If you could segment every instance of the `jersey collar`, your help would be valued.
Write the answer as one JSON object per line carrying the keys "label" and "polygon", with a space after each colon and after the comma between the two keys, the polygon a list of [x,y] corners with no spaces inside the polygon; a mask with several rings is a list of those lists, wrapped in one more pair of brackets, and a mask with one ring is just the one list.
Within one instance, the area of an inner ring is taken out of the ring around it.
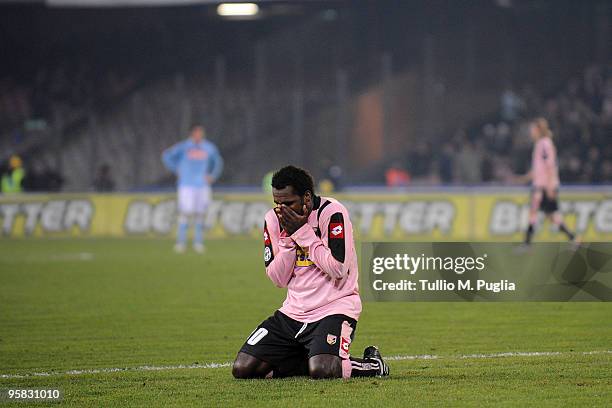
{"label": "jersey collar", "polygon": [[313,211],[317,210],[320,206],[321,202],[321,197],[316,195],[315,196],[313,192]]}

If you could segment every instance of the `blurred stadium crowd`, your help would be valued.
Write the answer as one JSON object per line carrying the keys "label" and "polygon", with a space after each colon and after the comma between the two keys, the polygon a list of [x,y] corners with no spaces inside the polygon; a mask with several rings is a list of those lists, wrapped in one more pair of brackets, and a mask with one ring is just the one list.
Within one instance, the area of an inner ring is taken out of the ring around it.
{"label": "blurred stadium crowd", "polygon": [[20,127],[24,124],[29,127],[46,127],[48,122],[54,118],[61,117],[66,121],[83,114],[86,108],[95,103],[110,102],[114,100],[125,92],[133,88],[136,80],[127,72],[120,73],[111,72],[100,75],[85,59],[61,60],[56,64],[41,67],[35,74],[32,82],[23,82],[7,76],[0,81],[0,129],[5,130]]}
{"label": "blurred stadium crowd", "polygon": [[612,68],[594,65],[584,69],[582,75],[571,78],[551,94],[530,85],[524,85],[518,92],[509,87],[500,96],[499,111],[493,116],[468,128],[458,129],[452,136],[440,135],[433,140],[420,142],[406,150],[404,163],[396,161],[391,169],[404,171],[406,175],[402,180],[388,180],[388,184],[454,184],[507,183],[513,174],[522,174],[529,170],[532,148],[527,132],[527,121],[536,116],[545,116],[551,124],[559,156],[560,177],[564,183],[612,183],[612,129]]}
{"label": "blurred stadium crowd", "polygon": [[[612,183],[612,71],[605,33],[611,19],[605,2],[579,3],[568,1],[510,2],[517,7],[500,7],[497,1],[481,0],[469,5],[423,2],[405,3],[392,14],[382,3],[362,1],[353,7],[317,2],[301,16],[239,25],[220,25],[199,9],[135,14],[134,10],[116,13],[98,20],[76,13],[84,28],[71,27],[62,40],[39,47],[37,58],[21,58],[25,34],[17,14],[6,13],[4,45],[12,59],[0,73],[0,170],[4,175],[11,173],[10,157],[20,155],[25,171],[23,186],[28,191],[146,190],[171,187],[174,179],[161,165],[160,151],[184,137],[192,120],[202,121],[228,162],[221,183],[230,186],[258,186],[269,169],[290,162],[310,168],[318,178],[326,177],[339,187],[349,185],[470,185],[510,183],[513,175],[527,172],[532,148],[524,125],[535,114],[549,118],[558,150],[562,183]],[[68,18],[51,17],[39,9],[36,21],[57,21],[60,31]],[[551,49],[546,64],[533,58]],[[113,34],[105,31],[109,21],[113,23]],[[106,47],[123,40],[122,48]],[[465,24],[471,17],[480,24]],[[564,45],[564,55],[554,54]],[[207,42],[212,36],[223,40]]]}

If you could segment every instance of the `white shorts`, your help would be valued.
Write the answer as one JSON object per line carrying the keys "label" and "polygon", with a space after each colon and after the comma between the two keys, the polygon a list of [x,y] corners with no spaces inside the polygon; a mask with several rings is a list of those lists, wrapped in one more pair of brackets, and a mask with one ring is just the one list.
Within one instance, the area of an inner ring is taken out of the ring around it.
{"label": "white shorts", "polygon": [[192,214],[202,214],[206,211],[211,199],[211,190],[210,186],[200,187],[189,187],[183,186],[178,188],[178,207],[181,214],[191,215]]}

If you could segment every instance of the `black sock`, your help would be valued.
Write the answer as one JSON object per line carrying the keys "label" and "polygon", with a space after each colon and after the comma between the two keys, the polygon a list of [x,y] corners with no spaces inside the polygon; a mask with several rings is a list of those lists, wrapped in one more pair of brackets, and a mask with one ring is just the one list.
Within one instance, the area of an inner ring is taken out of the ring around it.
{"label": "black sock", "polygon": [[350,359],[352,367],[351,377],[373,377],[380,374],[381,369],[380,366],[381,363],[377,360],[369,358],[365,359],[353,357],[351,355]]}
{"label": "black sock", "polygon": [[563,222],[559,224],[559,229],[564,233],[565,233],[570,241],[574,240],[575,236],[575,234],[568,230],[564,223]]}
{"label": "black sock", "polygon": [[524,243],[528,245],[531,243],[532,238],[534,231],[534,225],[530,223],[526,232]]}

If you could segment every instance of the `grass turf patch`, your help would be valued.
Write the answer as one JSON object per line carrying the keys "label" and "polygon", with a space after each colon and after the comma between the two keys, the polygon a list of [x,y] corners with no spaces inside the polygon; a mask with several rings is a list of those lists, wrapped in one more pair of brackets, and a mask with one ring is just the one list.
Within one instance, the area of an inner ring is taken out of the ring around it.
{"label": "grass turf patch", "polygon": [[[63,404],[116,406],[139,405],[280,406],[324,406],[473,405],[494,404],[498,405],[603,406],[612,399],[611,390],[612,354],[584,355],[585,351],[612,350],[611,303],[365,303],[351,352],[357,355],[369,344],[378,344],[384,356],[430,354],[441,356],[435,360],[391,360],[392,377],[384,379],[315,382],[304,378],[268,381],[236,381],[231,378],[229,368],[123,372],[19,378],[0,378],[0,387],[59,387],[66,393]],[[230,362],[248,334],[283,302],[285,292],[274,287],[264,274],[261,243],[253,241],[211,241],[206,254],[174,255],[171,241],[130,239],[116,240],[4,240],[0,246],[0,374],[23,374],[99,368],[202,364]],[[459,355],[535,351],[562,352],[558,355],[545,356],[461,359]]]}

